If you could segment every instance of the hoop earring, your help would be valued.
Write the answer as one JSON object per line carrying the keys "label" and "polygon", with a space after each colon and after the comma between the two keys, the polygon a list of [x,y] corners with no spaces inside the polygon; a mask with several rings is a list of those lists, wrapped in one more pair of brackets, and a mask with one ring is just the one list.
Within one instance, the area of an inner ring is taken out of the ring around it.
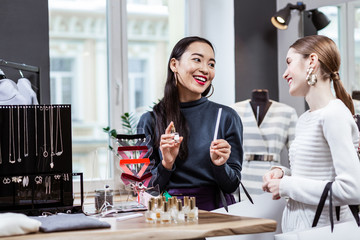
{"label": "hoop earring", "polygon": [[317,77],[316,74],[313,73],[313,69],[314,70],[311,66],[309,69],[308,67],[307,73],[306,80],[309,86],[313,86],[315,85],[317,81]]}
{"label": "hoop earring", "polygon": [[212,84],[212,82],[210,86],[212,90],[210,95],[209,96],[205,96],[208,98],[212,96],[214,92],[214,86]]}

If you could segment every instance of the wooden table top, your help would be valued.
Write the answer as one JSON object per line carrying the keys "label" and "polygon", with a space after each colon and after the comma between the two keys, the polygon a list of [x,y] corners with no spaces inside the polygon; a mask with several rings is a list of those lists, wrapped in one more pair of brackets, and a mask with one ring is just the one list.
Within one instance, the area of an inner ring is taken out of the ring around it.
{"label": "wooden table top", "polygon": [[244,234],[268,232],[272,232],[276,230],[276,221],[269,219],[255,218],[236,216],[218,213],[203,211],[199,211],[199,219],[197,223],[171,224],[167,225],[161,224],[154,224],[146,223],[144,216],[117,222],[115,217],[103,218],[101,220],[111,223],[111,229],[101,229],[72,231],[48,233],[40,233],[17,236],[1,238],[1,240],[25,240],[37,239],[58,240],[71,239],[84,240],[90,240],[124,239],[128,240],[137,239],[137,240],[152,239],[162,240],[163,239],[189,239]]}

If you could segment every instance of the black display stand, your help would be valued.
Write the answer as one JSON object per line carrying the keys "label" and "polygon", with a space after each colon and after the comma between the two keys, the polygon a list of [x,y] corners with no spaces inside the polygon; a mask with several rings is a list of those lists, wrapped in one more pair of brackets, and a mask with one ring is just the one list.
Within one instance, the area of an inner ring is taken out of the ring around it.
{"label": "black display stand", "polygon": [[28,215],[39,215],[45,211],[54,212],[73,211],[73,186],[72,181],[74,176],[79,176],[81,181],[81,205],[83,202],[82,173],[72,173],[71,109],[71,105],[14,105],[10,106],[0,106],[0,212],[22,212]]}

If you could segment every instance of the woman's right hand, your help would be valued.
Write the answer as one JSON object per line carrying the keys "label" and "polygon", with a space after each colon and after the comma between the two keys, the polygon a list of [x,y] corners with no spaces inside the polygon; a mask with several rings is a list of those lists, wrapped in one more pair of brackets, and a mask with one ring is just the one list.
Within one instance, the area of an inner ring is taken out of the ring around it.
{"label": "woman's right hand", "polygon": [[166,169],[171,170],[175,161],[176,158],[179,152],[180,145],[184,137],[180,137],[178,142],[175,142],[174,138],[174,134],[171,133],[171,129],[174,124],[175,123],[171,122],[170,123],[166,129],[164,134],[161,135],[160,144],[160,148],[162,155],[162,164]]}
{"label": "woman's right hand", "polygon": [[263,179],[263,183],[262,187],[264,191],[269,192],[270,192],[269,187],[268,189],[268,185],[270,181],[270,180],[277,179],[281,179],[283,177],[284,173],[282,169],[280,168],[273,168],[273,169],[264,174]]}

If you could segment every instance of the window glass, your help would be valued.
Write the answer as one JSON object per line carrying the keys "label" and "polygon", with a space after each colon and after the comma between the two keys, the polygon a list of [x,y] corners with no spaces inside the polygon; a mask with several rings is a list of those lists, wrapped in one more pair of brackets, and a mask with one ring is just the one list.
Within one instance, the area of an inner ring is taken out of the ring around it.
{"label": "window glass", "polygon": [[326,27],[318,31],[318,34],[327,36],[330,38],[339,46],[340,41],[339,36],[339,12],[340,10],[338,6],[328,6],[324,7],[318,8],[318,10],[325,14],[325,15],[329,18],[330,22]]}
{"label": "window glass", "polygon": [[50,46],[50,70],[51,104],[71,104],[72,112],[72,156],[74,172],[84,172],[84,179],[103,179],[110,176],[108,170],[104,168],[108,165],[107,147],[108,143],[107,134],[101,129],[108,126],[108,105],[107,46],[106,0],[49,0],[49,24]]}
{"label": "window glass", "polygon": [[[354,1],[352,7],[348,8],[354,13],[350,15],[354,17],[354,19],[352,19],[354,23],[353,25],[353,29],[349,29],[349,32],[350,30],[352,34],[353,35],[349,36],[349,40],[354,42],[353,43],[352,45],[354,49],[351,53],[350,57],[353,58],[348,61],[353,61],[353,62],[352,66],[353,70],[351,77],[351,88],[352,92],[351,92],[353,99],[355,110],[355,114],[360,114],[360,51],[360,35],[359,37],[360,31],[360,1],[356,1],[355,3]],[[351,19],[348,20],[351,21]]]}
{"label": "window glass", "polygon": [[146,69],[146,60],[142,59],[129,59],[128,71],[129,87],[129,92],[133,94],[129,94],[129,109],[134,109],[132,110],[138,109],[145,105],[145,97],[143,97],[147,95],[143,86],[145,83],[147,70]]}
{"label": "window glass", "polygon": [[360,90],[360,2],[358,7],[357,5],[354,10],[355,14],[355,22],[353,31],[354,33],[354,52],[355,56],[354,62],[355,66],[354,72],[355,70],[355,78],[354,76],[355,81],[354,85],[356,90]]}
{"label": "window glass", "polygon": [[[50,61],[51,99],[51,104],[71,104],[72,110],[72,130],[73,172],[84,172],[84,178],[90,180],[111,178],[114,168],[110,159],[114,156],[108,152],[108,135],[101,130],[109,125],[109,107],[118,104],[114,101],[123,98],[119,97],[110,102],[108,94],[109,81],[114,81],[114,79],[108,79],[108,40],[113,34],[107,32],[107,0],[49,0]],[[127,42],[127,79],[122,79],[128,83],[121,86],[120,95],[129,96],[122,102],[127,112],[135,113],[137,118],[162,97],[164,84],[166,76],[166,67],[170,49],[184,34],[185,16],[184,12],[185,0],[174,1],[162,0],[126,0],[127,35],[123,33],[121,41]],[[125,112],[115,113],[113,121],[121,122],[120,116]],[[111,64],[114,66],[121,66],[122,62]],[[113,28],[121,30],[121,25]],[[108,21],[112,21],[111,16]]]}
{"label": "window glass", "polygon": [[[340,7],[338,6],[324,6],[326,7],[321,7],[317,9],[325,15],[326,15],[330,22],[326,27],[318,31],[318,35],[324,35],[330,38],[335,42],[338,47],[340,51],[341,58],[344,59],[346,52],[341,44],[343,40],[345,40],[340,33],[340,29],[339,26],[341,25],[340,18]],[[343,75],[345,74],[346,68],[343,62],[340,66],[340,74]],[[335,91],[332,84],[332,90],[335,95]]]}
{"label": "window glass", "polygon": [[129,91],[128,108],[130,112],[135,113],[138,117],[145,111],[149,110],[163,95],[163,90],[166,78],[167,65],[168,57],[173,46],[180,38],[184,36],[184,12],[185,0],[174,1],[162,0],[127,0],[127,11],[128,57],[128,81]]}
{"label": "window glass", "polygon": [[[71,90],[73,89],[72,85],[73,81],[73,59],[69,58],[63,58],[59,57],[57,58],[52,58],[50,61],[50,67],[51,77],[50,82],[52,91],[51,98],[51,102],[53,103],[72,104],[72,97]],[[74,112],[74,105],[72,111],[72,119],[76,118],[76,112]]]}

